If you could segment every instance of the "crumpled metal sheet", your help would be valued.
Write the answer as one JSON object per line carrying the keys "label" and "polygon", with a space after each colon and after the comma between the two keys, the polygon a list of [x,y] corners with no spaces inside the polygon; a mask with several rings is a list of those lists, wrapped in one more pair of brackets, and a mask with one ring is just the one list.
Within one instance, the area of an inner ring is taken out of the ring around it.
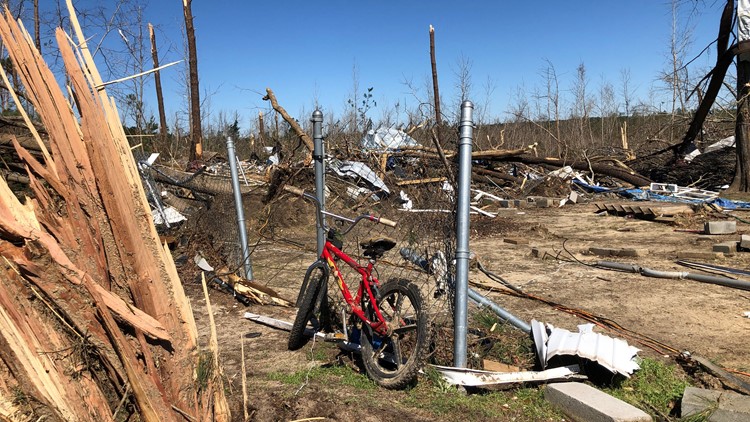
{"label": "crumpled metal sheet", "polygon": [[546,382],[556,380],[567,380],[572,378],[581,379],[585,379],[585,376],[578,374],[580,370],[578,365],[554,368],[542,371],[502,372],[496,372],[463,368],[450,367],[435,365],[431,365],[444,377],[447,382],[453,385],[472,386],[485,386],[522,383],[539,382]]}
{"label": "crumpled metal sheet", "polygon": [[573,355],[585,358],[595,362],[614,373],[618,373],[627,377],[640,368],[634,359],[640,349],[630,345],[624,340],[593,332],[593,324],[578,325],[579,332],[575,333],[533,320],[531,325],[537,353],[544,367],[552,357],[562,355]]}

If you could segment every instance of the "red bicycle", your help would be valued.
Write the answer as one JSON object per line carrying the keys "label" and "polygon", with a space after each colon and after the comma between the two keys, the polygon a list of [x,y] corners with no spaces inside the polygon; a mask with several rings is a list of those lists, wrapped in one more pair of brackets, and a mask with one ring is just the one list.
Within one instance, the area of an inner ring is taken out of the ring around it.
{"label": "red bicycle", "polygon": [[[293,187],[285,189],[313,202],[316,207],[318,221],[323,222],[324,215],[349,224],[345,231],[326,226],[327,238],[321,255],[307,270],[297,301],[298,311],[290,333],[288,348],[294,350],[301,348],[307,341],[305,330],[310,322],[313,331],[326,333],[326,340],[359,342],[364,366],[369,377],[382,387],[399,390],[414,382],[426,358],[429,341],[429,331],[426,312],[422,308],[423,300],[418,286],[407,280],[395,278],[381,284],[375,266],[377,260],[397,244],[389,238],[375,238],[359,244],[363,249],[362,255],[368,258],[367,264],[362,266],[343,251],[343,237],[362,220],[393,226],[397,225],[393,221],[367,214],[352,219],[321,210],[320,204],[315,196]],[[339,268],[338,262],[344,262],[361,276],[356,293],[352,293]],[[328,298],[328,280],[332,272],[343,298],[341,309],[337,309]],[[337,314],[341,315],[340,323],[335,322]]]}

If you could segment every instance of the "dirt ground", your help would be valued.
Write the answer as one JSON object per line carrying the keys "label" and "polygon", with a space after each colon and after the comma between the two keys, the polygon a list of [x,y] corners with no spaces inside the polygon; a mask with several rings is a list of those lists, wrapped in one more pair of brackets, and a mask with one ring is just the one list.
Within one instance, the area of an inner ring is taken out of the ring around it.
{"label": "dirt ground", "polygon": [[[750,322],[742,313],[750,310],[750,292],[686,280],[660,279],[593,268],[574,261],[563,247],[584,264],[604,260],[631,263],[661,271],[693,271],[675,264],[677,253],[683,251],[710,251],[712,244],[728,240],[739,240],[739,235],[750,230],[750,225],[737,222],[738,234],[706,237],[690,231],[702,229],[702,221],[718,217],[698,214],[671,224],[596,214],[594,204],[576,204],[558,208],[501,209],[497,218],[473,217],[470,248],[486,268],[531,294],[612,319],[623,327],[655,339],[676,349],[705,357],[728,368],[747,371],[750,367],[750,349],[746,348]],[[294,319],[295,309],[272,306],[244,306],[222,291],[212,289],[210,295],[217,327],[223,371],[235,420],[243,420],[241,382],[242,344],[248,385],[248,404],[251,420],[290,420],[319,417],[329,420],[441,420],[440,414],[411,403],[403,393],[378,390],[363,392],[336,382],[290,382],[283,377],[336,362],[337,351],[329,344],[310,344],[301,350],[292,352],[286,350],[287,332],[259,325],[242,317],[248,311],[289,321]],[[274,289],[290,301],[295,299],[306,267],[314,260],[313,245],[314,228],[308,223],[300,227],[278,228],[273,236],[284,241],[261,240],[252,255],[256,280]],[[539,302],[490,292],[490,298],[524,320],[535,319],[574,331],[585,321]],[[208,328],[205,301],[192,258],[179,268],[199,327],[203,344],[207,344]],[[602,258],[585,253],[590,247],[635,248],[648,249],[648,255],[634,258]],[[740,252],[711,263],[746,270],[750,265],[750,252]],[[562,253],[563,260],[538,258],[531,255],[531,245]],[[487,276],[473,269],[469,278],[476,282],[488,281]],[[655,351],[631,342],[642,350],[641,356],[658,356]],[[506,244],[505,238],[526,239],[528,244]],[[735,212],[738,217],[750,219],[750,213]],[[347,359],[343,359],[353,372],[357,368]],[[466,420],[481,420],[479,416],[468,415]],[[295,245],[295,241],[307,246],[308,250]],[[259,240],[251,233],[251,243]],[[369,410],[363,413],[358,406],[363,406]]]}

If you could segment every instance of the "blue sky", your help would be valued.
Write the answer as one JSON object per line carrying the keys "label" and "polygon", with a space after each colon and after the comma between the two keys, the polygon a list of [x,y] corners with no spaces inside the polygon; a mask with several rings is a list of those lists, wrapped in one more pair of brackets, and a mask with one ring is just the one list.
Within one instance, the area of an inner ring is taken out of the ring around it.
{"label": "blue sky", "polygon": [[[362,1],[290,1],[266,2],[193,0],[202,92],[210,92],[211,114],[240,112],[241,127],[246,129],[259,110],[268,110],[268,104],[260,99],[266,87],[272,88],[283,106],[295,117],[308,117],[317,101],[326,111],[341,115],[353,90],[353,67],[357,69],[360,93],[371,86],[378,106],[369,112],[376,121],[382,111],[398,102],[402,107],[415,107],[417,101],[403,81],[410,80],[424,92],[430,73],[428,25],[435,26],[439,78],[446,108],[452,105],[455,98],[456,71],[461,57],[470,60],[474,102],[489,102],[490,117],[504,120],[518,86],[530,89],[542,83],[540,72],[547,60],[555,66],[562,90],[570,89],[577,65],[585,63],[592,93],[605,78],[619,90],[621,70],[629,69],[636,96],[646,100],[662,69],[666,69],[672,16],[669,0],[592,1],[588,0],[552,1]],[[162,63],[181,59],[182,3],[177,0],[148,1],[143,16],[157,27]],[[723,1],[699,0],[699,12],[692,20],[691,57],[715,39]],[[176,66],[163,72],[168,110],[172,112],[185,107],[184,93],[178,81],[183,68]],[[694,64],[707,68],[715,57],[707,54]],[[490,79],[495,90],[488,99],[483,86]],[[149,87],[147,101],[150,113],[157,113]],[[686,15],[691,0],[683,0],[682,17]],[[101,34],[87,32],[94,39]]]}

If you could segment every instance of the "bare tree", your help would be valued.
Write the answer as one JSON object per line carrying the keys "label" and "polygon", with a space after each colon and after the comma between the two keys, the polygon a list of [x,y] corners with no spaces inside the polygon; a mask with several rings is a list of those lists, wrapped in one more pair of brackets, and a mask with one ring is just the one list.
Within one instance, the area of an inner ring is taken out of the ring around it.
{"label": "bare tree", "polygon": [[629,68],[624,68],[620,70],[620,92],[622,99],[624,107],[624,114],[626,119],[630,116],[634,90],[631,86],[631,73]]}
{"label": "bare tree", "polygon": [[442,126],[442,117],[440,107],[440,100],[438,78],[436,61],[434,28],[431,24],[429,28],[430,44],[430,50],[431,64],[433,88],[433,93],[435,122],[438,127]]}
{"label": "bare tree", "polygon": [[190,153],[190,160],[202,160],[203,148],[201,121],[201,107],[196,43],[191,4],[193,0],[183,0],[183,5],[186,35],[188,47],[189,78],[190,94],[190,122],[192,143],[192,147]]}
{"label": "bare tree", "polygon": [[[166,116],[161,81],[161,76],[159,70],[154,73],[157,102],[159,117],[159,128],[160,138],[163,144],[167,141],[167,125]],[[159,68],[159,62],[156,38],[155,35],[153,25],[149,23],[148,27],[151,46],[152,59],[154,68]]]}

